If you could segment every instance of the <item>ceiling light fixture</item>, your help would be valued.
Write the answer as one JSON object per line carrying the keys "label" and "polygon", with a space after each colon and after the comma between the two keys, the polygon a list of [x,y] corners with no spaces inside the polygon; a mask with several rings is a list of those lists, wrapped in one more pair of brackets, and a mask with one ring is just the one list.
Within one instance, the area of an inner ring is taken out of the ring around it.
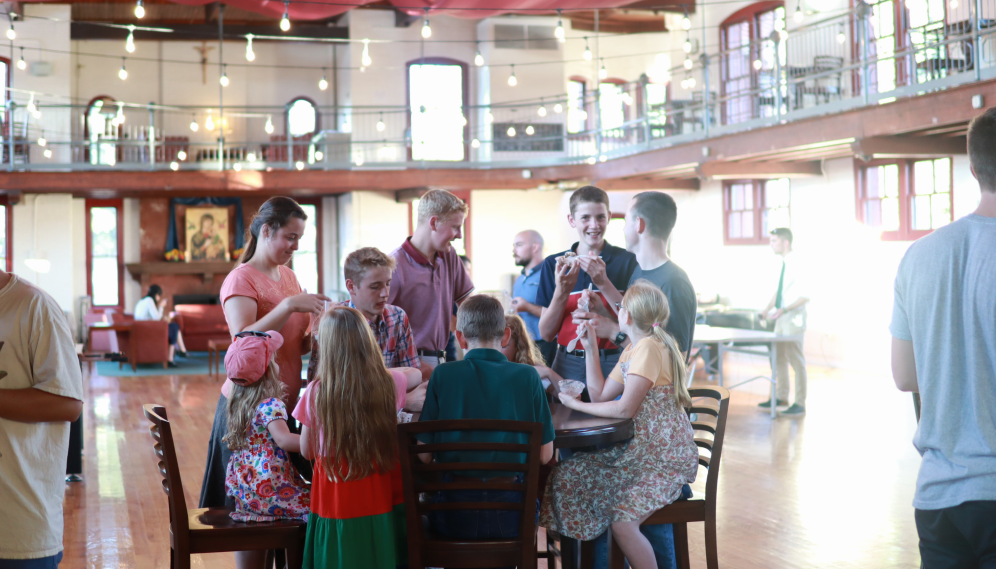
{"label": "ceiling light fixture", "polygon": [[793,18],[796,23],[800,23],[803,21],[804,17],[803,11],[801,9],[801,0],[799,0],[795,11],[793,15]]}
{"label": "ceiling light fixture", "polygon": [[591,61],[593,56],[588,43],[588,38],[584,36],[585,44],[585,49],[583,53],[583,58],[587,61]]}
{"label": "ceiling light fixture", "polygon": [[190,127],[191,131],[196,132],[199,130],[199,125],[196,121],[196,115],[192,115],[192,122],[190,123]]}
{"label": "ceiling light fixture", "polygon": [[20,47],[20,58],[16,64],[19,70],[24,70],[27,68],[27,65],[23,55],[24,47]]}
{"label": "ceiling light fixture", "polygon": [[478,44],[478,48],[475,57],[474,61],[476,66],[480,67],[484,65],[484,59],[482,55],[479,46],[479,42]]}
{"label": "ceiling light fixture", "polygon": [[558,103],[556,104],[555,104],[553,108],[555,113],[559,114],[563,112],[563,108],[562,104]]}
{"label": "ceiling light fixture", "polygon": [[209,109],[207,118],[205,124],[205,128],[209,131],[213,131],[215,127],[215,124],[211,115],[211,111]]}
{"label": "ceiling light fixture", "polygon": [[253,34],[247,34],[246,37],[247,41],[246,52],[246,60],[251,62],[255,60],[255,54],[253,50]]}
{"label": "ceiling light fixture", "polygon": [[604,58],[600,59],[602,65],[599,71],[599,78],[603,80],[607,78],[608,74],[607,75],[607,70],[604,63]]}
{"label": "ceiling light fixture", "polygon": [[840,29],[836,37],[838,44],[844,44],[846,41],[845,27],[843,21],[840,24]]}
{"label": "ceiling light fixture", "polygon": [[471,146],[475,149],[480,147],[481,145],[479,139],[475,138],[471,141]]}
{"label": "ceiling light fixture", "polygon": [[376,125],[376,129],[378,132],[382,132],[385,130],[386,126],[383,120],[383,114],[381,111],[380,118]]}
{"label": "ceiling light fixture", "polygon": [[227,76],[227,65],[223,65],[222,75],[219,80],[221,87],[227,87],[230,83],[229,79]]}
{"label": "ceiling light fixture", "polygon": [[681,28],[686,31],[691,30],[691,22],[689,18],[687,12],[687,8],[681,21]]}
{"label": "ceiling light fixture", "polygon": [[16,33],[14,29],[13,22],[13,20],[11,20],[10,25],[6,33],[6,37],[10,40],[14,40],[16,37]]}
{"label": "ceiling light fixture", "polygon": [[126,58],[122,57],[122,64],[120,69],[118,73],[119,78],[123,81],[127,79],[128,77],[128,73],[126,69],[125,64]]}
{"label": "ceiling light fixture", "polygon": [[264,129],[267,134],[272,134],[274,131],[274,127],[272,121],[272,117],[268,115],[266,123]]}
{"label": "ceiling light fixture", "polygon": [[288,13],[289,9],[289,4],[288,0],[284,0],[284,12],[279,24],[280,29],[285,32],[289,31],[291,26]]}
{"label": "ceiling light fixture", "polygon": [[368,67],[372,65],[372,60],[369,53],[369,39],[364,39],[363,42],[364,47],[363,48],[361,58],[361,62],[364,67]]}
{"label": "ceiling light fixture", "polygon": [[686,57],[683,64],[685,69],[690,70],[694,67],[694,63],[690,57]]}
{"label": "ceiling light fixture", "polygon": [[513,127],[515,126],[511,126],[507,129],[506,134],[510,137],[515,137],[516,135],[516,129]]}
{"label": "ceiling light fixture", "polygon": [[187,157],[187,155],[186,151],[181,149],[182,150],[179,150],[177,154],[177,158],[181,161],[185,161]]}
{"label": "ceiling light fixture", "polygon": [[318,83],[319,88],[323,91],[327,90],[329,85],[326,76],[326,68],[323,68],[323,75],[321,79]]}
{"label": "ceiling light fixture", "polygon": [[134,11],[135,16],[140,19],[144,18],[146,11],[144,7],[143,0],[137,0],[137,2]]}
{"label": "ceiling light fixture", "polygon": [[425,17],[422,29],[421,30],[421,36],[426,39],[431,38],[432,32],[429,21],[429,8],[425,8]]}
{"label": "ceiling light fixture", "polygon": [[517,85],[517,79],[515,75],[514,66],[512,63],[511,68],[511,73],[508,79],[508,85],[513,87]]}
{"label": "ceiling light fixture", "polygon": [[129,32],[126,40],[126,44],[125,48],[128,53],[134,53],[136,49],[134,38],[134,26],[129,26]]}
{"label": "ceiling light fixture", "polygon": [[559,9],[557,10],[558,18],[558,22],[557,26],[555,30],[555,37],[562,43],[566,41],[565,36],[565,30],[562,24],[561,10]]}

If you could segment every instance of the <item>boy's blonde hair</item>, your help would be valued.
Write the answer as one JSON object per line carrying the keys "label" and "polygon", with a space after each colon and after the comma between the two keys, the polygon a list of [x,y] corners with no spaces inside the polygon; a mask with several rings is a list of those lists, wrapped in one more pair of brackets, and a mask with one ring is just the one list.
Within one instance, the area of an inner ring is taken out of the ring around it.
{"label": "boy's blonde hair", "polygon": [[228,433],[222,439],[232,451],[245,449],[249,447],[249,439],[253,420],[260,404],[264,401],[271,398],[283,399],[284,395],[284,385],[279,379],[279,368],[275,362],[271,360],[263,377],[258,381],[246,386],[233,383],[231,395],[228,399],[226,408]]}
{"label": "boy's blonde hair", "polygon": [[376,248],[372,247],[365,247],[357,250],[349,254],[345,260],[343,268],[345,279],[350,280],[358,287],[367,272],[370,268],[386,267],[393,272],[396,264],[394,259]]}
{"label": "boy's blonde hair", "polygon": [[[633,325],[642,332],[655,338],[663,344],[669,357],[674,401],[680,406],[688,408],[691,404],[691,399],[685,384],[686,372],[684,357],[679,348],[676,341],[665,329],[670,316],[670,310],[667,298],[661,289],[646,279],[639,279],[628,289],[623,298],[622,304],[633,321]],[[655,382],[657,378],[647,378]]]}
{"label": "boy's blonde hair", "polygon": [[437,190],[427,191],[420,199],[418,209],[418,225],[420,226],[428,222],[431,217],[436,217],[443,220],[454,214],[459,213],[467,214],[468,208],[467,204],[455,195],[445,190]]}

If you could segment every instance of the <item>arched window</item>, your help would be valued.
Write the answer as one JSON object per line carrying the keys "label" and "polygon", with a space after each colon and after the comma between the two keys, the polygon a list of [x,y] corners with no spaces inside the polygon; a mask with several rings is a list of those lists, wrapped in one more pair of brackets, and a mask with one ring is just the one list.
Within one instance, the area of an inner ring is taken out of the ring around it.
{"label": "arched window", "polygon": [[460,161],[467,157],[465,145],[468,132],[468,121],[464,113],[467,104],[468,90],[467,64],[448,58],[423,58],[408,62],[408,85],[409,115],[411,134],[411,159],[416,160]]}
{"label": "arched window", "polygon": [[777,98],[776,56],[783,67],[786,63],[785,42],[775,42],[771,40],[772,34],[786,28],[784,3],[780,1],[765,1],[748,6],[738,11],[724,21],[720,29],[720,42],[723,53],[721,60],[721,89],[725,101],[722,106],[722,119],[724,124],[737,123],[764,116],[773,116],[776,112]]}
{"label": "arched window", "polygon": [[91,100],[86,109],[84,128],[84,136],[88,143],[86,148],[87,160],[90,164],[115,165],[118,160],[118,150],[116,142],[119,136],[119,127],[124,120],[123,109],[112,97],[102,95]]}
{"label": "arched window", "polygon": [[317,106],[311,99],[304,97],[299,97],[289,102],[287,126],[290,137],[297,137],[314,134],[320,129],[320,119]]}
{"label": "arched window", "polygon": [[599,86],[599,101],[600,125],[604,136],[616,138],[622,137],[624,132],[623,127],[627,119],[627,110],[633,102],[633,97],[627,92],[625,80],[620,79],[609,78],[602,80]]}

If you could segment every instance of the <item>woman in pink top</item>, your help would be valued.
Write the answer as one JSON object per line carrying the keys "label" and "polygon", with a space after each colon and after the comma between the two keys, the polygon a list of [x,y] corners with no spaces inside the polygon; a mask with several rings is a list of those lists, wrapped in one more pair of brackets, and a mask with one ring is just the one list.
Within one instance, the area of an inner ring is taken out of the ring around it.
{"label": "woman in pink top", "polygon": [[[284,402],[291,410],[295,406],[301,386],[301,356],[311,348],[310,334],[311,316],[320,313],[327,298],[319,294],[307,294],[303,292],[292,270],[286,266],[291,259],[305,230],[306,214],[294,200],[286,197],[273,197],[262,205],[250,225],[248,241],[238,265],[226,278],[220,294],[231,336],[244,331],[279,331],[285,340],[275,357],[279,370],[279,379],[285,385]],[[221,440],[227,432],[227,394],[230,383],[226,380],[216,410],[209,446],[207,464],[200,497],[200,507],[221,507],[233,505],[225,490],[225,475],[231,452]]]}

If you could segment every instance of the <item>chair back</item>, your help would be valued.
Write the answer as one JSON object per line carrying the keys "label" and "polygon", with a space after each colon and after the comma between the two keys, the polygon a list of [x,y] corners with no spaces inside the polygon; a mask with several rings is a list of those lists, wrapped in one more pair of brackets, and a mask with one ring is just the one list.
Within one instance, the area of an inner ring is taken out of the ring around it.
{"label": "chair back", "polygon": [[730,392],[725,388],[718,386],[699,386],[688,389],[693,402],[690,412],[698,415],[697,420],[692,422],[695,443],[700,449],[699,463],[707,468],[706,495],[707,508],[715,509],[720,466],[728,412]]}
{"label": "chair back", "polygon": [[158,469],[162,479],[162,486],[168,497],[170,525],[172,535],[174,540],[181,540],[186,539],[189,533],[189,529],[186,504],[170,425],[165,408],[161,405],[154,404],[143,405],[145,417],[151,422],[150,431],[155,442],[154,447],[155,454],[158,459]]}
{"label": "chair back", "polygon": [[[542,424],[535,422],[467,419],[398,424],[400,463],[404,488],[410,566],[414,568],[432,566],[486,567],[515,565],[522,569],[534,569],[536,565],[536,516],[540,463]],[[460,541],[427,535],[422,523],[422,515],[431,512],[448,510],[516,510],[520,512],[518,538],[504,540]],[[500,502],[468,502],[420,503],[419,493],[463,490],[522,491],[523,499],[520,503]],[[522,433],[528,436],[527,444],[483,442],[469,442],[418,444],[416,436],[455,431],[476,431]],[[526,454],[526,463],[471,462],[424,464],[419,457],[419,453],[437,453],[455,451],[489,451]],[[516,472],[525,474],[524,483],[516,483],[462,479],[451,482],[440,482],[441,474],[448,472],[457,475],[465,471]]]}

